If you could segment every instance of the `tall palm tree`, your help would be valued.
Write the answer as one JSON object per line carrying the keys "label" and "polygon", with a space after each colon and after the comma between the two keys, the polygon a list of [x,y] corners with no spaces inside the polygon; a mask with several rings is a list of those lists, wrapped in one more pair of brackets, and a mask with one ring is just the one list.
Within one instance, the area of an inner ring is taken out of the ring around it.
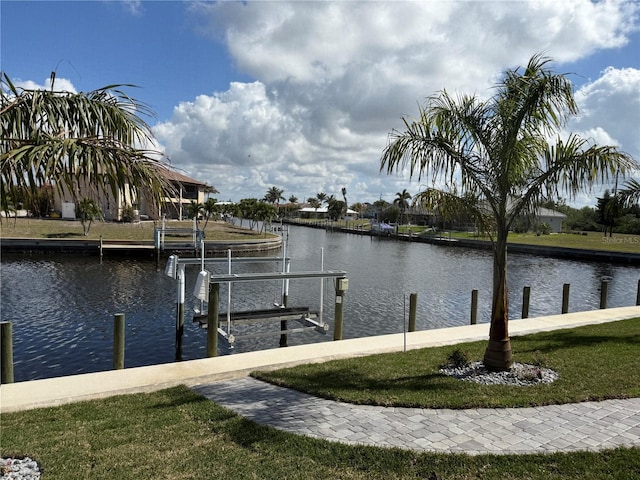
{"label": "tall palm tree", "polygon": [[268,190],[263,200],[270,203],[273,205],[277,205],[280,200],[284,200],[283,194],[284,190],[280,189],[275,186],[271,186]]}
{"label": "tall palm tree", "polygon": [[401,214],[401,224],[404,220],[404,215],[406,210],[409,206],[408,200],[411,199],[411,194],[405,189],[403,189],[402,192],[397,192],[393,203],[400,208]]}
{"label": "tall palm tree", "polygon": [[316,196],[317,200],[319,200],[321,205],[322,205],[322,203],[326,202],[328,198],[329,198],[327,194],[323,192],[319,192]]}
{"label": "tall palm tree", "polygon": [[130,85],[112,85],[86,93],[61,92],[52,90],[56,74],[52,73],[51,90],[35,89],[22,89],[15,86],[6,74],[0,80],[0,203],[3,209],[8,203],[12,191],[20,190],[34,192],[43,185],[52,184],[61,194],[65,189],[77,199],[92,193],[111,192],[114,196],[129,189],[139,192],[143,188],[158,205],[167,192],[171,190],[170,184],[160,175],[158,167],[164,165],[159,152],[143,148],[153,144],[153,135],[150,128],[139,115],[148,115],[152,113],[146,105],[133,99],[120,89]]}
{"label": "tall palm tree", "polygon": [[[492,369],[509,369],[513,363],[508,330],[507,263],[507,240],[509,229],[520,215],[533,211],[542,199],[564,192],[572,196],[597,182],[638,167],[638,163],[628,155],[610,146],[598,146],[573,134],[562,140],[559,135],[568,118],[577,114],[572,85],[565,76],[552,73],[548,67],[549,58],[536,53],[524,69],[508,70],[491,98],[484,100],[476,96],[462,95],[452,97],[445,91],[428,99],[425,107],[421,107],[419,119],[411,122],[404,118],[405,132],[393,131],[381,158],[381,169],[390,173],[408,167],[410,176],[431,177],[434,182],[443,181],[448,186],[443,189],[427,189],[417,196],[428,207],[445,203],[463,204],[490,234],[493,250],[493,276],[490,336],[483,363]],[[459,185],[461,195],[457,195],[453,185]],[[553,134],[557,135],[556,141],[550,140]]]}

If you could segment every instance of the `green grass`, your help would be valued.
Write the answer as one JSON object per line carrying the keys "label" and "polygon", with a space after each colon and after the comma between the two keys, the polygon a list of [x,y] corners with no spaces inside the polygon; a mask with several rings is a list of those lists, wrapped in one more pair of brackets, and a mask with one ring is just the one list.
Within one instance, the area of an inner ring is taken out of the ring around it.
{"label": "green grass", "polygon": [[[129,223],[94,222],[91,227],[88,236],[84,237],[82,226],[79,220],[58,220],[20,218],[16,219],[3,219],[0,225],[0,238],[33,238],[37,239],[56,238],[98,240],[101,236],[105,240],[154,241],[154,226],[161,226],[161,222],[156,223],[148,221],[135,224]],[[239,227],[230,223],[209,221],[205,231],[206,241],[223,240],[240,240],[264,238],[265,234],[257,231]],[[193,221],[169,221],[165,226],[172,228],[193,228]],[[166,239],[171,240],[179,237],[167,235]],[[200,222],[199,229],[204,228],[204,222]],[[275,236],[268,232],[265,236]]]}
{"label": "green grass", "polygon": [[[640,448],[623,448],[594,452],[517,455],[477,455],[420,453],[398,449],[346,445],[296,435],[261,426],[240,417],[184,387],[177,387],[149,394],[128,395],[49,408],[0,415],[0,443],[2,456],[28,455],[40,463],[44,471],[43,480],[106,479],[346,479],[426,479],[457,480],[480,479],[635,479],[640,475]],[[308,388],[333,392],[350,392],[355,399],[367,400],[376,395],[385,404],[396,404],[401,396],[443,398],[433,404],[467,404],[474,406],[497,403],[531,404],[527,396],[539,387],[521,387],[517,389],[488,388],[453,380],[443,389],[434,370],[455,347],[475,354],[482,347],[478,342],[451,347],[428,349],[398,354],[386,354],[298,367],[268,374],[273,378],[301,379]],[[532,394],[535,403],[545,404],[574,399],[638,396],[637,354],[640,343],[640,317],[632,320],[513,338],[518,362],[545,356],[549,365],[560,372],[559,387],[543,388]],[[466,397],[462,402],[454,401],[455,396]]]}
{"label": "green grass", "polygon": [[552,383],[525,388],[505,385],[485,386],[469,382],[463,382],[437,373],[454,349],[462,348],[471,360],[481,360],[486,345],[485,341],[470,343],[459,346],[450,346],[338,360],[325,363],[309,364],[275,371],[253,372],[257,378],[293,388],[326,398],[361,404],[434,408],[505,407],[531,406],[640,396],[640,375],[629,374],[638,370],[640,346],[640,318],[511,338],[515,361],[522,363],[539,363],[540,359],[559,374],[559,379]]}
{"label": "green grass", "polygon": [[[597,232],[585,232],[583,233],[564,233],[545,235],[538,235],[531,233],[520,234],[510,233],[508,239],[509,243],[514,243],[543,246],[594,250],[635,253],[640,253],[640,236],[636,235],[615,233],[612,237],[605,236],[601,233]],[[488,236],[478,236],[473,233],[461,232],[439,232],[440,235],[453,238],[465,238],[483,240],[488,240]]]}
{"label": "green grass", "polygon": [[362,446],[350,446],[291,434],[255,424],[224,409],[182,386],[153,393],[122,396],[52,408],[2,415],[2,456],[27,454],[39,462],[44,472],[42,480],[109,479],[302,479],[448,479],[632,479],[640,469],[639,449],[623,448],[601,452],[537,455],[487,455],[435,454]]}

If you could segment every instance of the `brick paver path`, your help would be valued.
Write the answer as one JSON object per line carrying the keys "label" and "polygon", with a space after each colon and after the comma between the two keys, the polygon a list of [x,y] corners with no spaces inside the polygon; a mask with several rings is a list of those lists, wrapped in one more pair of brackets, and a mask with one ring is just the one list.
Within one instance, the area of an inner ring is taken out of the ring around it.
{"label": "brick paver path", "polygon": [[249,377],[196,386],[194,391],[252,421],[290,432],[351,444],[362,444],[386,447],[397,447],[423,451],[508,454],[585,450],[596,450],[621,446],[640,446],[640,398],[525,408],[490,408],[459,410],[443,409],[393,408],[355,405],[322,399],[289,389],[278,387]]}

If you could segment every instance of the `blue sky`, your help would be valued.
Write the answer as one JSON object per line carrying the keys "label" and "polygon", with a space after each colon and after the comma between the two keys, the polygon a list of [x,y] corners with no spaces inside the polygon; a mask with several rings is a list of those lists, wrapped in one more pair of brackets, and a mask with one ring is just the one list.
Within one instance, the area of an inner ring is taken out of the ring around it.
{"label": "blue sky", "polygon": [[[582,114],[568,128],[602,143],[613,143],[640,159],[640,2],[541,1],[415,2],[366,1],[304,2],[43,1],[39,2],[3,0],[0,4],[1,32],[0,58],[2,71],[26,89],[45,85],[51,71],[56,70],[56,87],[77,91],[87,91],[117,82],[138,85],[128,93],[151,106],[158,118],[148,119],[161,148],[181,172],[216,186],[220,200],[262,197],[273,184],[301,201],[321,191],[341,197],[341,187],[347,187],[349,203],[392,199],[405,188],[415,195],[421,186],[405,174],[387,176],[378,172],[380,155],[392,128],[401,128],[401,117],[415,115],[424,98],[440,90],[473,92],[486,97],[504,70],[525,64],[531,55],[542,50],[555,60],[554,70],[572,74]],[[594,205],[598,190],[572,200],[575,205]]]}

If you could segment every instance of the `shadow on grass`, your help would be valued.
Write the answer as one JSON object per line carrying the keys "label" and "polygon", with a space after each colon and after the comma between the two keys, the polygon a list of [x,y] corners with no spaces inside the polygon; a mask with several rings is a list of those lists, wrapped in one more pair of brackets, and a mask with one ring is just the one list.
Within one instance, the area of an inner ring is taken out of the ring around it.
{"label": "shadow on grass", "polygon": [[[349,367],[334,367],[330,371],[300,372],[290,371],[281,379],[267,375],[263,376],[258,372],[251,373],[254,377],[268,382],[297,390],[326,399],[366,405],[386,405],[386,402],[381,402],[381,395],[385,392],[392,392],[397,389],[419,393],[432,392],[451,392],[456,390],[456,385],[449,377],[436,373],[429,373],[421,375],[398,376],[394,377],[373,376]],[[395,399],[390,402],[397,406],[414,407],[413,403],[399,402]],[[362,398],[362,392],[371,392],[371,398]],[[348,392],[357,392],[357,398],[352,397]]]}
{"label": "shadow on grass", "polygon": [[559,331],[542,334],[538,334],[532,338],[512,339],[512,343],[516,344],[517,353],[529,353],[537,351],[544,353],[557,352],[568,349],[580,348],[599,347],[605,344],[626,344],[634,346],[640,346],[640,335],[630,331],[628,335],[611,335],[583,334],[578,331],[573,330],[569,331]]}

